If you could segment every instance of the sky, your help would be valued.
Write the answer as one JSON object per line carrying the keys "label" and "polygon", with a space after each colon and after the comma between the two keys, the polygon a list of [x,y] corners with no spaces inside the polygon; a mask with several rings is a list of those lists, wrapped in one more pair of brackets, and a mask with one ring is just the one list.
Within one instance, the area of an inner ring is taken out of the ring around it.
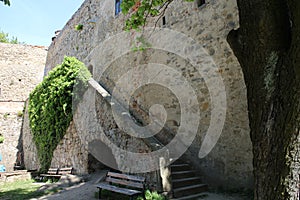
{"label": "sky", "polygon": [[19,42],[23,42],[30,45],[34,45],[49,46],[51,42],[51,38],[55,35],[54,31],[62,29],[67,22],[78,9],[85,0],[10,0],[12,6],[7,6],[0,2],[0,31],[8,33],[10,38],[13,36],[17,38]]}

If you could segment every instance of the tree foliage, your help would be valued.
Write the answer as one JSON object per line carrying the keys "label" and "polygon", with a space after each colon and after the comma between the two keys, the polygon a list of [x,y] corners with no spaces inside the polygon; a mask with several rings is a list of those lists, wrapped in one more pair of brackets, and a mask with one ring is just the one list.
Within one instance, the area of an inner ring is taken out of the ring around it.
{"label": "tree foliage", "polygon": [[164,13],[168,6],[173,0],[151,0],[153,1],[147,0],[123,0],[121,5],[122,13],[125,15],[127,15],[127,19],[125,23],[125,30],[132,30],[130,29],[138,30],[142,27],[146,25],[147,19],[150,17],[162,17]]}
{"label": "tree foliage", "polygon": [[[87,86],[87,80],[92,76],[83,63],[72,57],[65,57],[63,63],[55,67],[34,90],[30,95],[29,106],[29,113],[30,125],[33,136],[33,139],[37,147],[38,155],[41,165],[41,171],[46,171],[49,167],[51,163],[53,152],[60,141],[63,137],[73,117],[72,110],[74,107],[74,97],[79,99]],[[72,89],[79,84],[79,90],[75,91]]]}
{"label": "tree foliage", "polygon": [[20,43],[17,38],[18,37],[15,37],[9,38],[9,34],[2,31],[0,33],[0,42],[3,43],[19,44]]}
{"label": "tree foliage", "polygon": [[7,5],[10,6],[10,0],[0,0],[1,1],[5,4],[3,5]]}

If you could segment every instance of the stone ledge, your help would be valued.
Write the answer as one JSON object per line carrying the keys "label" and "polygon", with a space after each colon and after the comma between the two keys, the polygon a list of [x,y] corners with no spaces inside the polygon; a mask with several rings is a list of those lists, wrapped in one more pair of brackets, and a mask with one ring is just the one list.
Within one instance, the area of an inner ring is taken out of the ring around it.
{"label": "stone ledge", "polygon": [[20,171],[8,172],[1,172],[0,175],[0,183],[11,182],[13,182],[19,180],[24,180],[31,179],[31,173],[26,170],[18,170]]}

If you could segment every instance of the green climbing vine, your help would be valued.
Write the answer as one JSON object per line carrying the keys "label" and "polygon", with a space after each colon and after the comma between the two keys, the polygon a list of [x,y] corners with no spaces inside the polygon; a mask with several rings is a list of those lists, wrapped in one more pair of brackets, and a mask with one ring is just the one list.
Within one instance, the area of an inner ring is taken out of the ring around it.
{"label": "green climbing vine", "polygon": [[[50,166],[52,158],[53,152],[60,141],[63,137],[73,117],[72,110],[74,103],[78,101],[87,87],[87,80],[92,76],[83,63],[73,57],[65,57],[61,65],[56,66],[33,91],[30,95],[29,106],[28,108],[29,112],[30,125],[34,141],[37,147],[38,155],[41,165],[41,171],[46,171]],[[72,91],[74,87],[76,90]]]}

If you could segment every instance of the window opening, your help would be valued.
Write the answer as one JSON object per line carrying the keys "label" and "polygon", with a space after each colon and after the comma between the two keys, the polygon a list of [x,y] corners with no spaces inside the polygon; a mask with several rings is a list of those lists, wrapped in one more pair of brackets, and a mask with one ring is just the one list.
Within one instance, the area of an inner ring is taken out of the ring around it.
{"label": "window opening", "polygon": [[162,19],[162,24],[163,26],[166,25],[166,17],[164,15]]}

